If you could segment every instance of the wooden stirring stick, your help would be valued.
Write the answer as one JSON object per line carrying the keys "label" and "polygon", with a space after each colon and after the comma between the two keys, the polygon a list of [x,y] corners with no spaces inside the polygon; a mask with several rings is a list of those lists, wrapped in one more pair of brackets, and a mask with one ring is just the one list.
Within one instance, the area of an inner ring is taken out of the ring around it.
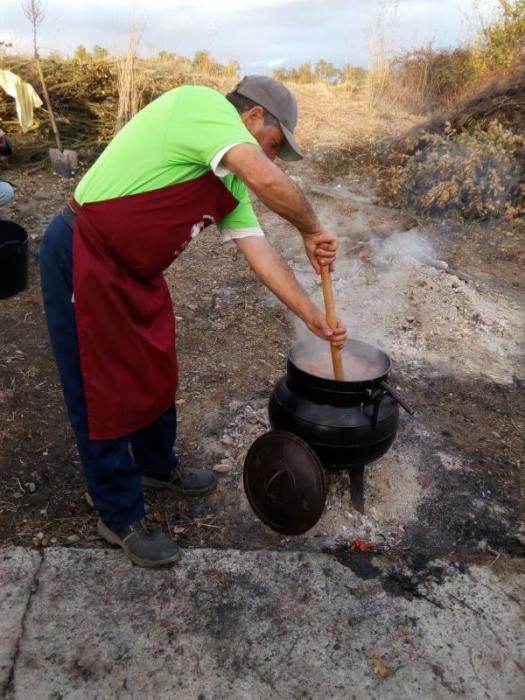
{"label": "wooden stirring stick", "polygon": [[[334,329],[337,325],[331,277],[331,273],[328,265],[321,265],[321,271],[322,289],[328,324]],[[340,349],[331,344],[331,353],[335,379],[343,381],[344,377],[342,358],[342,354]]]}

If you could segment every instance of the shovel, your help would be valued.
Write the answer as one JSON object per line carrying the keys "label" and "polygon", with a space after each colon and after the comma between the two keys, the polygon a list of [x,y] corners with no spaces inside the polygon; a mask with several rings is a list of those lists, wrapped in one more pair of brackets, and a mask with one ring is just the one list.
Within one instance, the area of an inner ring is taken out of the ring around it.
{"label": "shovel", "polygon": [[[321,271],[322,288],[327,320],[331,328],[335,328],[337,324],[334,301],[331,277],[331,273],[328,265],[322,265]],[[335,379],[342,381],[344,378],[342,358],[342,354],[340,349],[331,344],[331,353]]]}
{"label": "shovel", "polygon": [[54,172],[57,174],[67,178],[72,177],[74,172],[78,166],[78,155],[76,151],[63,149],[48,92],[39,56],[37,51],[35,51],[35,60],[42,88],[47,109],[49,113],[52,129],[56,140],[57,148],[49,148],[49,154]]}

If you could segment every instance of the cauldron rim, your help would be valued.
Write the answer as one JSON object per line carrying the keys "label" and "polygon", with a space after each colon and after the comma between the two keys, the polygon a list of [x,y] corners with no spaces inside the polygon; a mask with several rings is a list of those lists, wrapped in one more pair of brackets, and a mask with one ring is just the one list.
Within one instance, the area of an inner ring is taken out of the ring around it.
{"label": "cauldron rim", "polygon": [[297,365],[293,355],[300,352],[300,349],[310,344],[310,340],[304,340],[294,343],[289,350],[287,359],[288,373],[294,375],[298,379],[302,379],[311,386],[314,385],[320,389],[336,392],[358,392],[378,385],[382,382],[386,380],[392,368],[392,361],[388,354],[379,348],[363,341],[355,339],[347,340],[346,348],[352,350],[352,353],[359,357],[365,357],[372,351],[378,355],[384,362],[385,366],[382,372],[375,376],[361,380],[346,380],[342,381],[311,374]]}

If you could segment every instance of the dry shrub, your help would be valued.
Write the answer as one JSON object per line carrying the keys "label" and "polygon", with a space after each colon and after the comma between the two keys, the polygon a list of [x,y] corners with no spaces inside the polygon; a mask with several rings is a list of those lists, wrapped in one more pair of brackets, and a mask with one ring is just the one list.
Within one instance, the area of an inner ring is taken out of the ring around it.
{"label": "dry shrub", "polygon": [[368,78],[369,106],[373,111],[407,109],[418,114],[436,112],[465,100],[491,82],[504,82],[511,76],[525,71],[525,0],[493,0],[496,11],[487,26],[478,18],[479,28],[476,36],[469,45],[453,49],[434,49],[431,44],[413,50],[400,53],[397,47],[397,38],[399,31],[398,0],[380,0],[381,12],[371,37],[369,49],[369,71]]}
{"label": "dry shrub", "polygon": [[433,118],[415,127],[410,135],[414,144],[419,142],[415,138],[418,133],[443,133],[448,122],[456,132],[461,132],[466,129],[470,129],[476,125],[483,125],[487,126],[490,121],[497,120],[506,128],[517,134],[525,133],[525,70],[509,76],[506,80],[495,81],[473,96],[440,115]]}
{"label": "dry shrub", "polygon": [[471,50],[467,48],[451,50],[436,50],[430,47],[403,53],[392,62],[388,84],[391,97],[398,100],[407,108],[416,113],[424,113],[450,106],[466,93],[475,83],[476,77]]}
{"label": "dry shrub", "polygon": [[403,163],[391,166],[384,184],[388,196],[403,206],[408,206],[420,212],[433,215],[448,213],[456,213],[466,219],[511,218],[525,214],[525,138],[504,128],[498,121],[493,120],[485,130],[478,125],[471,130],[457,133],[449,124],[443,134],[429,134],[423,146],[410,155],[406,156]]}

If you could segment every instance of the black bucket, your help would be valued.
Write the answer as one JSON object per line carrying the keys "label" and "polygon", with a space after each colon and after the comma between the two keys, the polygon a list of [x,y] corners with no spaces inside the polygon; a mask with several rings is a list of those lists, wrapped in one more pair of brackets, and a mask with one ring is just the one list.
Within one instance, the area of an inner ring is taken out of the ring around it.
{"label": "black bucket", "polygon": [[26,289],[28,280],[28,234],[22,226],[10,221],[0,220],[0,299],[8,298]]}

